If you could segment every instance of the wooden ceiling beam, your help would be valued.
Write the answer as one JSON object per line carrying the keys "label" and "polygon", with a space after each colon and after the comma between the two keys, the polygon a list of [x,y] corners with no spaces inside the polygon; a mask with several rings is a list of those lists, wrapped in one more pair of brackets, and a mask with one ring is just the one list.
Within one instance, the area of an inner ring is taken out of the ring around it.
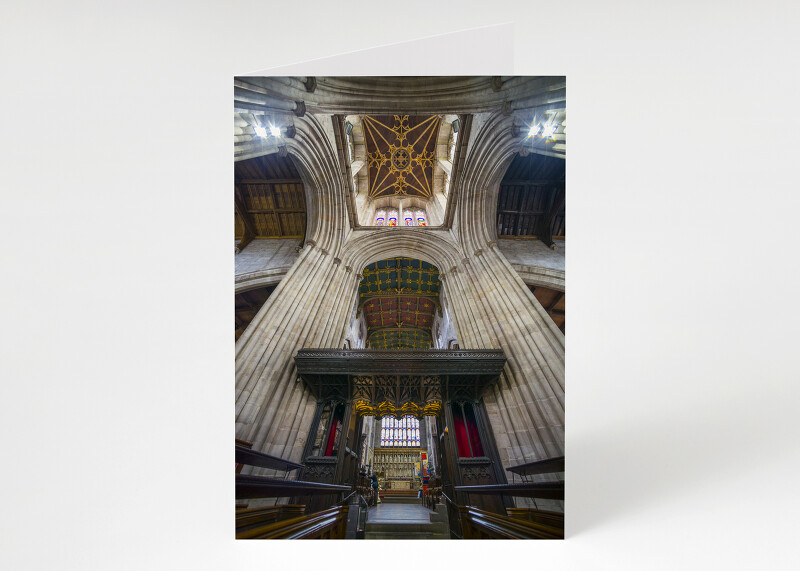
{"label": "wooden ceiling beam", "polygon": [[234,200],[235,210],[244,224],[244,232],[237,249],[240,253],[258,234],[258,230],[252,217],[247,210],[241,189],[235,185]]}
{"label": "wooden ceiling beam", "polygon": [[238,299],[239,305],[235,306],[235,311],[253,311],[258,312],[263,305],[263,301],[262,303],[253,302],[246,300]]}
{"label": "wooden ceiling beam", "polygon": [[298,178],[276,179],[272,179],[267,178],[263,179],[242,179],[237,181],[237,184],[250,185],[264,185],[287,184],[302,184],[302,180]]}
{"label": "wooden ceiling beam", "polygon": [[548,212],[544,210],[524,210],[502,209],[498,209],[498,214],[508,214],[531,215],[542,215]]}
{"label": "wooden ceiling beam", "polygon": [[280,214],[305,213],[305,209],[290,209],[276,208],[272,209],[269,208],[265,209],[250,209],[246,212],[253,214]]}
{"label": "wooden ceiling beam", "polygon": [[270,186],[267,191],[270,201],[272,206],[270,214],[274,217],[274,223],[278,230],[278,232],[281,236],[285,233],[282,222],[281,217],[278,213],[277,200],[276,192],[274,187]]}
{"label": "wooden ceiling beam", "polygon": [[541,218],[539,222],[538,227],[534,229],[533,233],[537,234],[544,243],[548,246],[553,245],[552,228],[552,224],[555,217],[564,206],[565,198],[565,186],[562,181],[552,195],[551,204],[547,215]]}
{"label": "wooden ceiling beam", "polygon": [[536,180],[524,179],[512,179],[510,180],[502,180],[500,184],[501,187],[508,186],[549,186],[561,183],[557,180],[551,179]]}
{"label": "wooden ceiling beam", "polygon": [[556,305],[564,298],[565,294],[565,292],[558,292],[558,294],[555,298],[549,305],[547,309],[548,312],[554,310]]}

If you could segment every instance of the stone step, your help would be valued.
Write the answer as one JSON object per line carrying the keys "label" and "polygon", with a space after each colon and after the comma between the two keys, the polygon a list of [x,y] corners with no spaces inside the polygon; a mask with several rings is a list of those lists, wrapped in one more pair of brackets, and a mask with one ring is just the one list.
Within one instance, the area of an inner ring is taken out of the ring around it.
{"label": "stone step", "polygon": [[392,503],[413,504],[417,504],[422,505],[422,500],[415,496],[401,496],[403,495],[391,496],[387,495],[380,499],[382,503]]}
{"label": "stone step", "polygon": [[449,529],[447,521],[438,506],[436,511],[432,511],[419,504],[413,505],[405,505],[396,503],[381,505],[371,508],[368,514],[364,530],[364,538],[371,539],[449,539]]}
{"label": "stone step", "polygon": [[377,532],[366,532],[364,538],[365,539],[390,540],[399,539],[410,539],[414,540],[423,539],[449,539],[449,535],[442,533],[414,532],[387,533]]}
{"label": "stone step", "polygon": [[364,530],[368,533],[372,532],[381,533],[444,533],[446,530],[446,524],[443,522],[431,523],[403,523],[388,522],[384,523],[367,523]]}

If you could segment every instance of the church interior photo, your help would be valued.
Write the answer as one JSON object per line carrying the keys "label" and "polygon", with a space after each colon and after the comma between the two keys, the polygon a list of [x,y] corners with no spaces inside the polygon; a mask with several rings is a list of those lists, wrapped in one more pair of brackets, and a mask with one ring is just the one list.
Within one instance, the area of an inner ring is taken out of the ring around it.
{"label": "church interior photo", "polygon": [[236,521],[237,539],[559,539],[564,537],[566,78],[554,76],[418,77],[242,77],[234,78],[234,130]]}

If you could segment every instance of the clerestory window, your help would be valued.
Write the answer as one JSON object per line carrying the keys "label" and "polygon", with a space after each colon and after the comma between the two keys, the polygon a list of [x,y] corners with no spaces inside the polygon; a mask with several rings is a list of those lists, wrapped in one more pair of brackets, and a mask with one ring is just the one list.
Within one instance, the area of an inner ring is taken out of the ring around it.
{"label": "clerestory window", "polygon": [[386,210],[382,209],[376,211],[374,222],[374,226],[397,226],[402,224],[404,226],[427,226],[427,220],[426,211],[419,209],[415,209],[403,210],[401,215],[397,210]]}

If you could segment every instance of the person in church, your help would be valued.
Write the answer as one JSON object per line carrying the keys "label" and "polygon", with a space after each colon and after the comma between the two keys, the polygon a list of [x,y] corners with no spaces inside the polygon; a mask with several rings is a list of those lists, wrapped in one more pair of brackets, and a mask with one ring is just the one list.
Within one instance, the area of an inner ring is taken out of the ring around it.
{"label": "person in church", "polygon": [[376,505],[380,503],[379,492],[379,485],[378,481],[377,474],[373,473],[371,477],[371,485],[373,493],[373,500],[371,504]]}

